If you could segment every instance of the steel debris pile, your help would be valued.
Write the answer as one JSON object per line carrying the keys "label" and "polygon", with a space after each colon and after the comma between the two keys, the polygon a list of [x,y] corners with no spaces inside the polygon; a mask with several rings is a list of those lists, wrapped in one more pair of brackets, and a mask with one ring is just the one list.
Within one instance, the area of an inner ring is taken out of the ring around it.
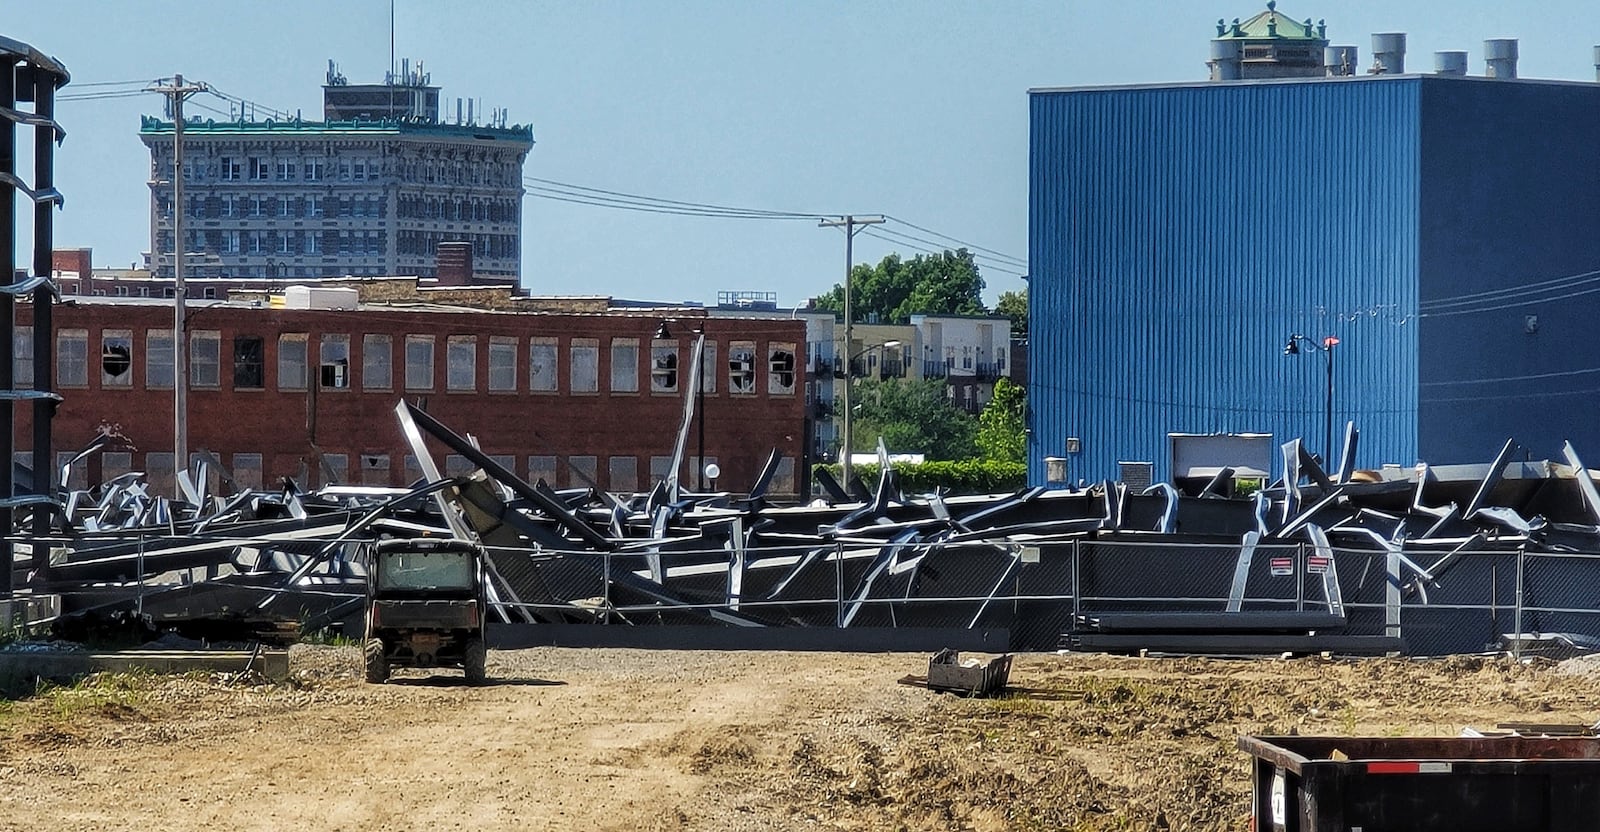
{"label": "steel debris pile", "polygon": [[[1233,483],[1227,470],[1188,493],[1163,483],[1137,493],[1114,481],[1079,490],[1028,489],[1003,496],[904,495],[886,465],[874,487],[820,478],[828,497],[803,506],[775,506],[767,493],[779,461],[775,453],[746,495],[690,493],[671,477],[644,494],[612,494],[595,487],[558,490],[519,478],[462,435],[403,401],[395,413],[425,476],[413,489],[333,486],[305,493],[287,479],[277,490],[238,489],[213,461],[179,474],[181,501],[152,493],[142,475],[128,474],[30,510],[55,512],[59,536],[18,544],[19,586],[58,597],[62,623],[140,621],[222,634],[282,635],[358,619],[364,578],[361,543],[385,536],[453,536],[480,540],[491,551],[491,602],[502,624],[713,624],[746,627],[921,627],[1007,630],[1012,648],[1167,649],[1207,652],[1237,648],[1383,652],[1405,647],[1394,626],[1399,608],[1447,602],[1488,580],[1480,553],[1600,552],[1600,496],[1593,477],[1569,446],[1565,463],[1520,461],[1513,442],[1489,465],[1354,471],[1354,430],[1339,470],[1327,473],[1296,441],[1284,445],[1284,475],[1252,496],[1229,496]],[[445,478],[435,461],[440,450],[467,458],[476,469],[466,477]],[[1280,578],[1292,566],[1297,593],[1285,596]]]}

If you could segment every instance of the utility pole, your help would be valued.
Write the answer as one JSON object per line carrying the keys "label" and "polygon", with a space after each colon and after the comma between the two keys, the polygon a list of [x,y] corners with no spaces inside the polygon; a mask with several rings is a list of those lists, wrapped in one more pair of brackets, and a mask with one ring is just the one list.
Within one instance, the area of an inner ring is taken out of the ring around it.
{"label": "utility pole", "polygon": [[853,268],[853,238],[864,227],[885,223],[884,216],[859,217],[852,215],[845,215],[838,220],[819,220],[819,227],[842,227],[846,234],[846,264],[844,285],[844,369],[845,375],[842,400],[843,411],[840,460],[842,485],[848,490],[851,477],[851,434],[852,416],[851,393],[853,374],[850,358],[853,340],[853,314],[851,298],[851,272]]}
{"label": "utility pole", "polygon": [[188,469],[186,341],[185,301],[186,295],[183,273],[184,250],[183,225],[183,135],[184,127],[183,104],[190,95],[210,90],[204,82],[186,84],[180,73],[170,83],[150,88],[168,97],[174,120],[174,158],[172,174],[173,194],[172,210],[174,286],[175,307],[173,333],[174,367],[174,492],[178,497],[182,494],[176,474]]}

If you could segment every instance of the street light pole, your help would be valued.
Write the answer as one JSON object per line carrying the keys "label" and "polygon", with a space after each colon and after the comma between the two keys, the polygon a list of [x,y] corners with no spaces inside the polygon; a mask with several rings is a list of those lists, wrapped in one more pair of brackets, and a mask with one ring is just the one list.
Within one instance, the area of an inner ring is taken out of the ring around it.
{"label": "street light pole", "polygon": [[881,216],[865,217],[846,215],[837,220],[819,220],[819,227],[843,227],[846,234],[846,267],[843,287],[844,301],[844,352],[847,357],[845,364],[845,382],[842,392],[843,415],[841,433],[841,450],[840,459],[842,484],[848,489],[851,476],[851,390],[853,378],[851,363],[848,357],[852,348],[853,328],[853,318],[851,284],[851,272],[853,268],[853,240],[856,233],[868,226],[885,223],[885,218]]}
{"label": "street light pole", "polygon": [[1323,354],[1326,374],[1325,389],[1323,462],[1325,466],[1331,466],[1333,461],[1333,408],[1334,386],[1334,347],[1340,344],[1340,339],[1334,336],[1325,336],[1320,343],[1304,335],[1296,333],[1291,335],[1284,349],[1285,355],[1299,355],[1301,342]]}
{"label": "street light pole", "polygon": [[700,364],[695,375],[697,381],[696,400],[696,411],[698,420],[697,461],[698,492],[706,493],[705,468],[705,415],[704,408],[705,374],[704,349],[705,329],[703,323],[694,330],[700,344],[695,353]]}

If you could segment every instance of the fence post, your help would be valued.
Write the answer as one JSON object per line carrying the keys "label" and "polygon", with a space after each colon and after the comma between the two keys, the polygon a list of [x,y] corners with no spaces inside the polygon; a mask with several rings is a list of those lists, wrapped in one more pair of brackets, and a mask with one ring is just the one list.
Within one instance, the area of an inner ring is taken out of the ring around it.
{"label": "fence post", "polygon": [[612,604],[610,592],[612,582],[611,573],[611,553],[608,551],[603,553],[603,609],[602,624],[610,624],[612,613]]}
{"label": "fence post", "polygon": [[836,628],[842,628],[844,624],[843,560],[844,556],[842,542],[835,542],[836,584]]}
{"label": "fence post", "polygon": [[138,591],[136,599],[136,613],[140,623],[143,623],[143,599],[145,592],[145,572],[144,568],[145,542],[145,535],[141,532],[138,539],[137,565],[138,577]]}
{"label": "fence post", "polygon": [[1522,647],[1524,600],[1524,580],[1526,549],[1525,544],[1518,547],[1517,553],[1514,606],[1514,621],[1513,654],[1514,659],[1520,662],[1522,658]]}
{"label": "fence post", "polygon": [[1305,549],[1305,544],[1301,542],[1296,544],[1294,555],[1294,565],[1296,580],[1296,612],[1303,612],[1305,608],[1305,581],[1304,577],[1306,564]]}
{"label": "fence post", "polygon": [[1401,612],[1402,596],[1400,579],[1401,573],[1400,552],[1391,549],[1387,554],[1386,573],[1387,571],[1385,614],[1385,636],[1393,638],[1401,638]]}
{"label": "fence post", "polygon": [[1074,539],[1071,544],[1071,582],[1073,622],[1075,627],[1077,618],[1081,613],[1081,584],[1080,561],[1080,540]]}

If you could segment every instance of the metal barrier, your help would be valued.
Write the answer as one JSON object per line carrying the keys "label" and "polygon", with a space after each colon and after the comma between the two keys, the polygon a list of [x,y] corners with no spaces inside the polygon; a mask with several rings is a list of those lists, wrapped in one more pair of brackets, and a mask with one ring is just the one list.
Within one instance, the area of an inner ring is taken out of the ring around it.
{"label": "metal barrier", "polygon": [[[1240,544],[1096,539],[1045,539],[1002,542],[882,543],[858,540],[817,545],[742,547],[675,551],[643,542],[616,552],[537,550],[489,547],[497,605],[514,620],[553,620],[627,626],[671,624],[839,628],[925,628],[1009,630],[1012,649],[1051,650],[1079,616],[1113,612],[1227,612],[1333,610],[1343,614],[1349,634],[1399,636],[1410,654],[1431,655],[1499,649],[1505,642],[1519,655],[1536,635],[1561,634],[1579,646],[1600,646],[1600,552],[1455,551],[1418,546],[1403,552],[1319,548],[1310,544]],[[266,552],[264,539],[149,536],[125,538],[124,568],[115,581],[99,580],[94,587],[119,586],[142,614],[147,598],[162,590],[262,571],[300,575],[299,591],[321,595],[360,593],[362,567],[339,557],[315,566],[310,558],[330,541],[306,539],[298,552]],[[36,590],[72,598],[90,588],[57,581]],[[74,541],[15,538],[13,542],[45,553]],[[73,575],[72,558],[57,550],[55,576]],[[202,564],[204,551],[235,551],[230,561]],[[200,554],[191,565],[180,552],[192,548]]]}

